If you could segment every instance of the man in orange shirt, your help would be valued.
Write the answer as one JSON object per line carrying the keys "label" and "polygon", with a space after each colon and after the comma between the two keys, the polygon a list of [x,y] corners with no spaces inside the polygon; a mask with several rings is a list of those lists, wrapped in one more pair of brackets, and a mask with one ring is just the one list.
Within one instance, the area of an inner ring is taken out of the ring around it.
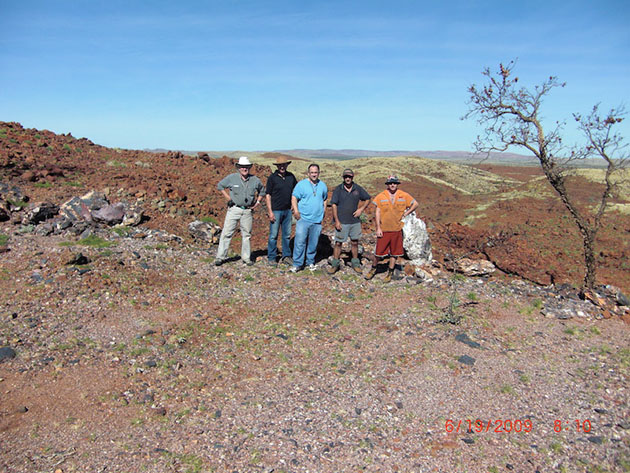
{"label": "man in orange shirt", "polygon": [[398,188],[400,181],[396,175],[390,175],[386,182],[387,189],[378,194],[373,201],[376,206],[376,213],[375,217],[376,225],[377,242],[375,251],[372,261],[372,267],[365,277],[368,281],[376,275],[378,260],[389,256],[388,272],[383,281],[387,282],[391,281],[397,258],[404,255],[402,230],[403,226],[402,218],[410,214],[418,207],[418,203],[412,196]]}

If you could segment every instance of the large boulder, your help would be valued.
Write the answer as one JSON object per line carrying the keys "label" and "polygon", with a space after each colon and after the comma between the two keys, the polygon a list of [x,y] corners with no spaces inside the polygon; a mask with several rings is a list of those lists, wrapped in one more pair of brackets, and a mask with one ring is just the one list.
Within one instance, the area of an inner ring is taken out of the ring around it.
{"label": "large boulder", "polygon": [[143,210],[139,205],[125,205],[125,213],[122,224],[126,226],[135,226],[139,225],[142,221],[144,215]]}
{"label": "large boulder", "polygon": [[28,202],[29,198],[22,193],[20,189],[16,186],[11,186],[0,181],[0,198],[12,202]]}
{"label": "large boulder", "polygon": [[455,271],[463,274],[467,276],[480,276],[487,275],[493,273],[496,269],[495,265],[491,262],[487,260],[475,260],[467,258],[461,258],[455,262]]}
{"label": "large boulder", "polygon": [[28,210],[22,220],[22,225],[38,224],[53,217],[58,214],[59,210],[58,206],[52,203],[46,202],[41,203],[30,206]]}
{"label": "large boulder", "polygon": [[10,220],[11,216],[11,213],[20,211],[25,204],[29,200],[27,196],[23,195],[21,191],[18,187],[9,185],[2,182],[0,182],[0,221]]}
{"label": "large boulder", "polygon": [[188,229],[191,235],[196,239],[214,244],[217,244],[219,241],[221,229],[218,225],[208,222],[204,222],[199,220],[195,220],[188,225]]}
{"label": "large boulder", "polygon": [[414,212],[403,218],[403,246],[412,265],[419,266],[430,264],[433,258],[430,239],[427,231],[426,224],[420,219],[416,217]]}
{"label": "large boulder", "polygon": [[96,222],[103,223],[109,225],[113,225],[118,224],[122,222],[125,216],[125,208],[124,204],[120,203],[110,204],[104,206],[97,210],[92,211],[92,217]]}
{"label": "large boulder", "polygon": [[80,221],[82,220],[90,222],[93,220],[92,216],[92,212],[100,209],[110,204],[104,193],[92,191],[81,197],[74,197],[61,205],[60,213],[61,215],[71,221]]}

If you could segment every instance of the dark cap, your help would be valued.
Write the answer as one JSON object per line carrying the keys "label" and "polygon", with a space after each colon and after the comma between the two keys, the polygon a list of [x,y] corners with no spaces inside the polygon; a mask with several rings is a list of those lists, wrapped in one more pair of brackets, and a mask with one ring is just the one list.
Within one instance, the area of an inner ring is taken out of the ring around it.
{"label": "dark cap", "polygon": [[354,172],[351,169],[347,168],[342,172],[342,177],[349,176],[354,176]]}

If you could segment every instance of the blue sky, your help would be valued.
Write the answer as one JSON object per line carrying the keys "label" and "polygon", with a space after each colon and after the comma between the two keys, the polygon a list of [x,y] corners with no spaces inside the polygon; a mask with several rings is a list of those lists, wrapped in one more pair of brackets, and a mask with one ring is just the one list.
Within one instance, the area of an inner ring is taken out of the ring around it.
{"label": "blue sky", "polygon": [[[551,74],[568,83],[566,88],[555,91],[545,104],[544,112],[549,121],[571,117],[571,112],[587,112],[599,101],[605,109],[621,104],[630,105],[630,4],[626,1],[464,1],[460,2],[386,1],[151,1],[0,1],[0,121],[20,121],[24,126],[73,134],[110,147],[200,150],[263,150],[301,148],[356,148],[380,150],[469,150],[479,130],[474,121],[460,121],[467,108],[467,86],[482,82],[481,70],[518,57],[516,73],[524,85],[538,84]],[[628,119],[623,124],[624,135],[630,140]],[[575,139],[568,119],[567,138]]]}

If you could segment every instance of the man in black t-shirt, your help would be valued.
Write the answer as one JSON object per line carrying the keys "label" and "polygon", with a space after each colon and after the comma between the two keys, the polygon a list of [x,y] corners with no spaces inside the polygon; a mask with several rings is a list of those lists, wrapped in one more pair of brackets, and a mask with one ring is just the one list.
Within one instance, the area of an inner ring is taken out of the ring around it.
{"label": "man in black t-shirt", "polygon": [[288,166],[291,162],[284,156],[278,156],[273,164],[277,167],[275,172],[269,176],[266,185],[266,200],[269,222],[270,220],[268,246],[267,250],[268,256],[268,264],[276,267],[278,251],[277,244],[279,230],[282,232],[282,255],[281,262],[284,264],[292,265],[291,251],[289,242],[290,240],[292,216],[291,209],[291,197],[293,189],[297,183],[295,176],[287,170]]}
{"label": "man in black t-shirt", "polygon": [[351,242],[352,266],[353,270],[358,273],[362,273],[360,262],[358,258],[358,242],[361,235],[361,222],[360,217],[364,210],[370,202],[370,195],[360,186],[353,182],[354,174],[351,169],[345,169],[342,174],[344,182],[335,188],[331,200],[336,231],[334,241],[333,257],[328,273],[333,274],[339,270],[342,243],[350,238]]}

